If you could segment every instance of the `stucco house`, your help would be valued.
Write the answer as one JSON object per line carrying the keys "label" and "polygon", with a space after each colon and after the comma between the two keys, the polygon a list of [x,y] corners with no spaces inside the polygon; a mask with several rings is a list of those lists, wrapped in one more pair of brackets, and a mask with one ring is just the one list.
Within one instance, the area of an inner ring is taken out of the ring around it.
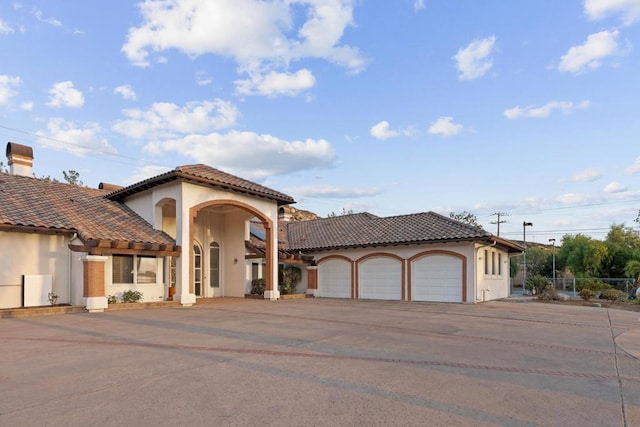
{"label": "stucco house", "polygon": [[0,298],[0,308],[45,305],[48,293],[56,294],[60,303],[84,306],[90,311],[102,311],[108,307],[107,297],[128,290],[141,290],[145,301],[176,300],[187,306],[196,303],[199,297],[244,296],[249,290],[251,279],[259,276],[266,280],[265,299],[278,300],[278,263],[298,264],[304,272],[299,290],[318,297],[363,298],[422,301],[474,302],[505,297],[509,291],[509,253],[522,251],[519,246],[477,228],[462,224],[432,212],[384,218],[366,213],[296,222],[286,221],[283,214],[294,201],[291,196],[202,164],[183,166],[126,187],[103,183],[96,189],[32,178],[33,152],[31,147],[8,142],[6,152],[10,173],[0,173]]}

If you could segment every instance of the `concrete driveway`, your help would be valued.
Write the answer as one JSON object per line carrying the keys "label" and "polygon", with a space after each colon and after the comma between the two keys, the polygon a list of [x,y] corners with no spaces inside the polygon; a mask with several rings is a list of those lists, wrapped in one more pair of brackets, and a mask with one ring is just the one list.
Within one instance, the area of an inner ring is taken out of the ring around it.
{"label": "concrete driveway", "polygon": [[328,425],[533,426],[640,426],[640,360],[631,354],[640,326],[639,313],[594,308],[531,303],[497,302],[473,305],[310,299],[270,302],[256,300],[226,299],[189,308],[166,308],[0,320],[0,426],[62,425],[66,426],[263,425],[290,426]]}

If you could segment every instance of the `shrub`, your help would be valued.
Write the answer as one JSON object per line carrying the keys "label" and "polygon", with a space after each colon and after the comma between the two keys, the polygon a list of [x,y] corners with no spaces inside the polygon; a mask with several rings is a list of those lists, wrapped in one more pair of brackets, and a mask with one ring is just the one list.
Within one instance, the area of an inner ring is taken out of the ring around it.
{"label": "shrub", "polygon": [[549,301],[550,300],[558,300],[558,293],[554,286],[550,284],[548,284],[538,295],[538,299],[543,300]]}
{"label": "shrub", "polygon": [[620,302],[625,300],[626,298],[626,293],[623,291],[615,289],[606,289],[601,292],[600,298],[608,300],[612,302]]}
{"label": "shrub", "polygon": [[583,300],[588,301],[592,298],[595,297],[595,293],[593,290],[589,289],[582,289],[580,292],[580,296]]}
{"label": "shrub", "polygon": [[128,290],[123,292],[122,297],[122,302],[125,303],[135,303],[139,302],[142,298],[143,296],[142,292],[135,290]]}
{"label": "shrub", "polygon": [[295,266],[288,266],[283,269],[282,280],[280,287],[280,292],[283,294],[295,294],[298,282],[302,279],[302,273],[300,268]]}
{"label": "shrub", "polygon": [[576,284],[576,290],[581,291],[584,289],[588,289],[593,291],[596,293],[604,289],[610,289],[612,286],[608,285],[601,281],[596,279],[584,279],[582,280],[578,280]]}
{"label": "shrub", "polygon": [[252,280],[251,285],[251,289],[250,293],[255,295],[259,295],[264,294],[266,284],[265,279],[261,278],[256,279]]}
{"label": "shrub", "polygon": [[552,284],[547,279],[540,275],[533,275],[527,279],[525,287],[528,292],[532,294],[541,294],[547,286]]}
{"label": "shrub", "polygon": [[114,295],[108,295],[107,300],[108,300],[108,304],[116,304],[118,301],[116,296]]}

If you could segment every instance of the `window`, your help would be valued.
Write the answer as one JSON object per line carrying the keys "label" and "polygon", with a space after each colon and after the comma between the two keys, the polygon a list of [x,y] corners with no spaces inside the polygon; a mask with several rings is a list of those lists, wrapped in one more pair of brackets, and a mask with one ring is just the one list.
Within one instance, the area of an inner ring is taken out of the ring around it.
{"label": "window", "polygon": [[137,268],[136,270],[137,278],[136,282],[141,284],[152,283],[156,283],[157,269],[157,259],[154,257],[142,256],[138,256],[136,260],[136,264]]}
{"label": "window", "polygon": [[259,264],[257,263],[252,263],[251,277],[253,281],[259,278]]}
{"label": "window", "polygon": [[484,252],[484,274],[487,275],[489,274],[489,270],[488,261],[489,263],[488,256],[488,250],[485,249]]}
{"label": "window", "polygon": [[112,283],[134,283],[133,278],[134,278],[133,271],[133,256],[125,255],[114,255],[112,258]]}
{"label": "window", "polygon": [[501,276],[502,276],[502,253],[498,253],[498,275]]}
{"label": "window", "polygon": [[494,251],[492,251],[491,254],[492,273],[492,275],[494,275],[496,274],[496,268],[495,255],[496,255]]}
{"label": "window", "polygon": [[112,283],[117,284],[130,284],[137,283],[141,284],[152,283],[156,283],[157,273],[157,257],[125,255],[112,255]]}
{"label": "window", "polygon": [[215,288],[220,288],[220,248],[218,243],[212,242],[210,245],[210,257],[209,261],[210,267],[209,277],[210,287]]}

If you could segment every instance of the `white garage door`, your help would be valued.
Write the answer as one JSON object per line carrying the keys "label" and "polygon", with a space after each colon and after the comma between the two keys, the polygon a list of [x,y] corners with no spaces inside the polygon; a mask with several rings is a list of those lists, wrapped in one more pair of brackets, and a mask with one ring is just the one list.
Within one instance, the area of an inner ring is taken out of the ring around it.
{"label": "white garage door", "polygon": [[452,302],[462,302],[462,260],[453,256],[441,255],[432,255],[415,260],[412,264],[412,300],[417,301]]}
{"label": "white garage door", "polygon": [[318,267],[318,292],[320,297],[337,298],[351,298],[351,263],[345,260],[332,259],[320,263]]}
{"label": "white garage door", "polygon": [[368,259],[359,264],[359,298],[364,299],[401,300],[402,296],[402,269],[400,260],[384,257],[377,257]]}

